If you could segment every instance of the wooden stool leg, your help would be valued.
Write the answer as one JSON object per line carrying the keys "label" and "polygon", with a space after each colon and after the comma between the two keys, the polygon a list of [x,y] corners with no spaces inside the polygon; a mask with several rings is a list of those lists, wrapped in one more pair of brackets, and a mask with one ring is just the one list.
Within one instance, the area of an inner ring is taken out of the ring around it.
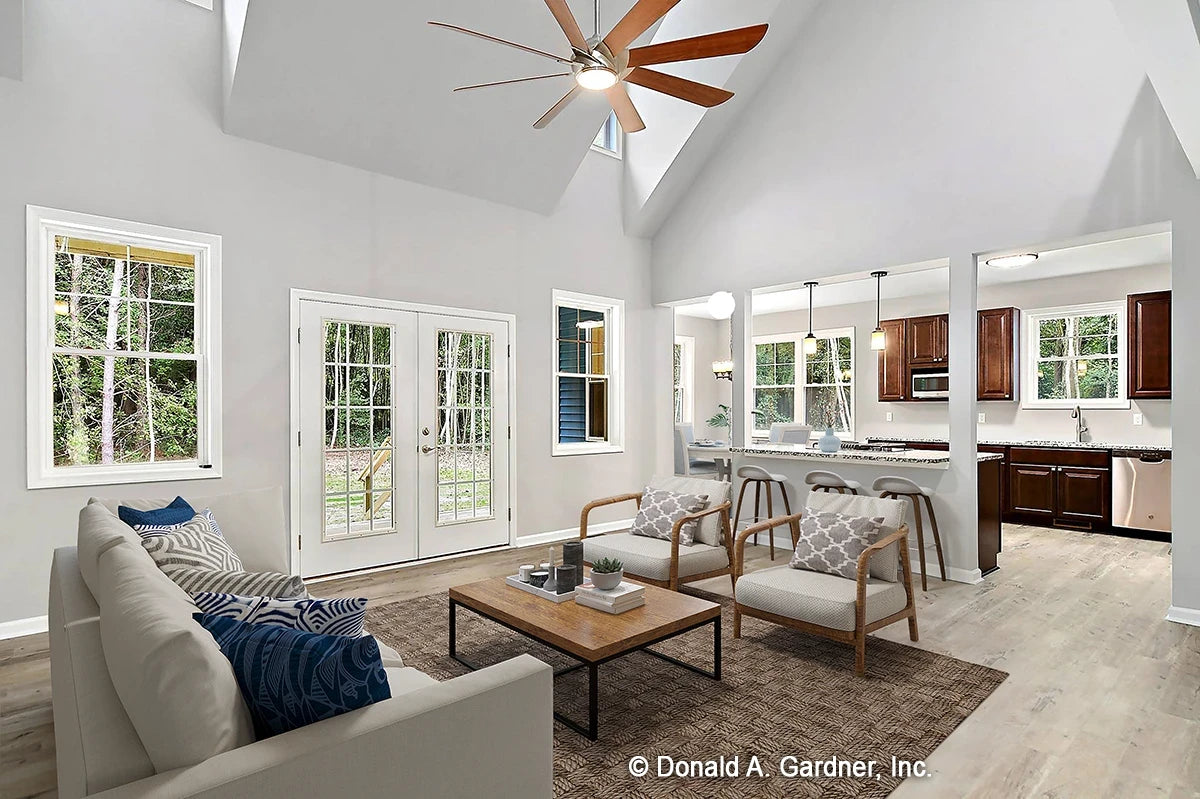
{"label": "wooden stool leg", "polygon": [[[754,519],[753,523],[756,524],[761,520],[761,510],[760,506],[761,498],[761,481],[755,479],[755,490]],[[753,539],[753,545],[758,546],[758,533],[756,532]]]}
{"label": "wooden stool leg", "polygon": [[744,497],[749,481],[744,479],[740,488],[736,507],[736,511],[733,519],[732,528],[732,533],[736,539],[736,534],[740,520],[740,514]]}
{"label": "wooden stool leg", "polygon": [[918,503],[917,496],[909,494],[908,497],[911,501],[913,506],[919,556],[922,590],[927,592],[926,558],[920,505]]}
{"label": "wooden stool leg", "polygon": [[[765,485],[768,518],[774,518],[772,492],[773,482],[766,482]],[[773,530],[768,530],[767,533],[769,541],[770,554],[770,558],[773,562],[775,556],[774,539]]]}
{"label": "wooden stool leg", "polygon": [[942,545],[935,513],[930,497],[923,495],[927,508],[935,543],[936,551],[939,563],[941,578],[943,582],[947,581]]}

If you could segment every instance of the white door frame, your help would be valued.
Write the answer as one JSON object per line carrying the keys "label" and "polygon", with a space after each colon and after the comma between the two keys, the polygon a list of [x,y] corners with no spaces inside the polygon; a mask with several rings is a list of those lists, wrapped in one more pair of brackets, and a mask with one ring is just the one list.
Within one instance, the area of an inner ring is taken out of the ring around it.
{"label": "white door frame", "polygon": [[502,313],[341,294],[308,289],[292,288],[290,294],[290,334],[290,376],[289,515],[288,530],[291,574],[299,575],[301,554],[298,528],[301,511],[300,480],[301,467],[300,450],[300,394],[298,387],[300,364],[299,330],[301,301],[312,301],[336,303],[382,309],[491,320],[506,323],[508,337],[509,425],[513,431],[508,450],[508,489],[510,514],[508,546],[515,546],[518,517],[518,505],[515,492],[516,458],[516,354],[515,349],[516,315]]}

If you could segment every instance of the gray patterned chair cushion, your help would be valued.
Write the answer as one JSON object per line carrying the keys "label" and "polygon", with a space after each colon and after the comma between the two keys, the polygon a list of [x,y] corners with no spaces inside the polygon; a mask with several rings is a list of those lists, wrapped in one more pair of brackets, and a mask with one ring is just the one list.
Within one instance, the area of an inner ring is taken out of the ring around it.
{"label": "gray patterned chair cushion", "polygon": [[[670,541],[672,537],[674,524],[684,516],[705,509],[708,498],[706,494],[679,493],[667,490],[648,487],[643,491],[638,512],[630,531],[633,535],[653,537]],[[680,544],[684,546],[692,546],[697,526],[697,521],[689,521],[680,527]]]}
{"label": "gray patterned chair cushion", "polygon": [[851,579],[856,579],[858,559],[867,548],[878,539],[883,517],[872,518],[827,512],[806,514],[801,520],[799,540],[789,564],[791,568],[828,573]]}
{"label": "gray patterned chair cushion", "polygon": [[[730,501],[731,483],[727,481],[677,476],[654,476],[650,481],[649,486],[656,489],[664,489],[680,493],[707,494],[709,500],[707,507],[713,507]],[[705,545],[717,547],[723,545],[721,514],[713,514],[700,520],[694,540]]]}
{"label": "gray patterned chair cushion", "polygon": [[[805,512],[814,511],[833,512],[872,517],[883,517],[884,521],[879,536],[885,537],[897,531],[905,521],[906,504],[898,500],[864,496],[844,495],[835,493],[809,492],[805,499]],[[870,577],[893,582],[899,581],[899,547],[897,543],[873,554],[870,561]]]}
{"label": "gray patterned chair cushion", "polygon": [[[735,592],[737,602],[743,606],[833,629],[851,631],[855,630],[856,581],[832,575],[780,566],[752,572],[738,579]],[[903,583],[881,581],[871,578],[866,583],[866,623],[872,623],[902,610],[908,602]]]}
{"label": "gray patterned chair cushion", "polygon": [[[664,581],[669,579],[671,545],[669,541],[624,533],[613,533],[584,539],[584,559],[591,564],[604,557],[616,558],[623,562],[625,572],[635,576]],[[695,546],[685,549],[680,547],[678,574],[680,578],[725,568],[731,565],[725,547],[711,547],[696,541]]]}

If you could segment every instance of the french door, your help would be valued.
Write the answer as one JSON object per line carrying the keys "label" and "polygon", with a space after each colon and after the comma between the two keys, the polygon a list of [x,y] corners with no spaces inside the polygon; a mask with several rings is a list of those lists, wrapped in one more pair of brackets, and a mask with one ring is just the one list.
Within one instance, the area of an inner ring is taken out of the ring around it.
{"label": "french door", "polygon": [[299,394],[299,569],[306,578],[509,543],[509,428],[508,325],[503,321],[450,312],[431,313],[303,298],[300,302],[297,390]]}

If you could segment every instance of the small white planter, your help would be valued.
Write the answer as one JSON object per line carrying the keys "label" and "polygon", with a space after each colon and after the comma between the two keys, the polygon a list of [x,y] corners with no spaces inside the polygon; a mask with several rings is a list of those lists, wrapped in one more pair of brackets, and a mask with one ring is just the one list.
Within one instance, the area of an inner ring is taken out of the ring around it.
{"label": "small white planter", "polygon": [[619,586],[623,578],[623,569],[613,573],[597,573],[593,571],[591,574],[592,585],[599,590],[613,590]]}

